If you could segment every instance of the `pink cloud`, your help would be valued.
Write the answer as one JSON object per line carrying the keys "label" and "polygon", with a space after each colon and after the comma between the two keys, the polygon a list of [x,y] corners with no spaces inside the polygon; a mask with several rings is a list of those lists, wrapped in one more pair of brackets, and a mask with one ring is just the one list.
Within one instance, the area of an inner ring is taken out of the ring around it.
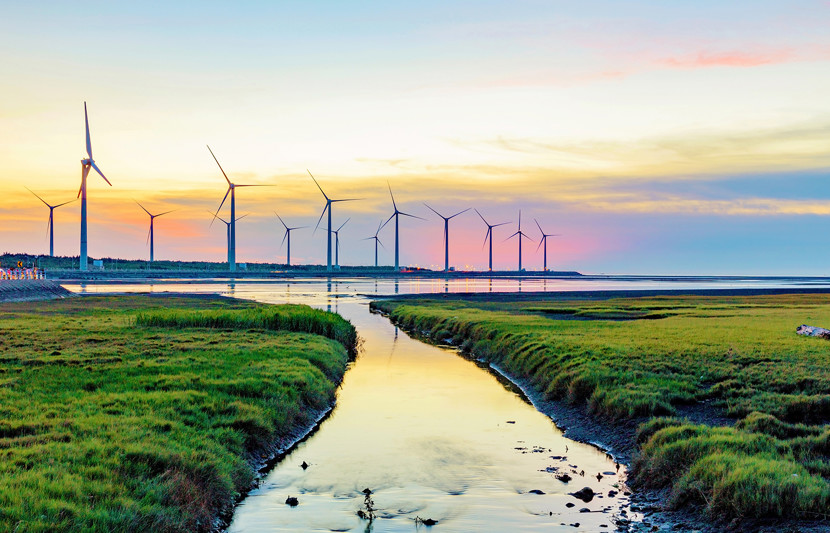
{"label": "pink cloud", "polygon": [[770,64],[783,63],[795,60],[795,56],[790,49],[764,52],[742,52],[738,51],[724,52],[701,52],[691,55],[658,59],[656,63],[676,68],[704,68],[721,66],[726,67],[753,67]]}

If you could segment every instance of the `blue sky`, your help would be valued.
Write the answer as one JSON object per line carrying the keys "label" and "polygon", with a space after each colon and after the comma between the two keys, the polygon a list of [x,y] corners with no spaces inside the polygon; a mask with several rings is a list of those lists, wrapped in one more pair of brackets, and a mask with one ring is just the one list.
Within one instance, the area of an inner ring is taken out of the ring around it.
{"label": "blue sky", "polygon": [[[442,264],[441,227],[421,202],[446,210],[474,206],[495,218],[515,221],[519,209],[561,235],[548,249],[556,268],[609,273],[725,274],[825,274],[830,252],[804,241],[804,235],[823,233],[830,207],[826,184],[830,160],[830,2],[365,2],[180,2],[174,3],[42,2],[4,6],[0,44],[6,52],[0,59],[0,181],[8,192],[0,204],[0,240],[7,251],[43,251],[44,208],[22,185],[56,201],[75,195],[83,151],[82,106],[88,101],[95,156],[115,187],[93,182],[90,188],[90,254],[97,256],[146,257],[146,216],[131,203],[136,198],[152,210],[179,209],[157,225],[156,257],[219,260],[224,257],[222,235],[204,219],[224,195],[223,180],[204,145],[210,143],[228,173],[237,180],[274,186],[239,194],[238,210],[251,213],[239,227],[239,261],[275,261],[284,256],[274,210],[301,225],[317,222],[321,198],[305,172],[308,167],[333,194],[367,198],[336,211],[337,221],[350,217],[343,262],[365,264],[372,260],[372,241],[363,241],[388,214],[387,179],[405,204],[431,222],[406,225],[404,262],[428,267]],[[453,263],[460,267],[484,267],[483,227],[477,217],[461,217],[453,228]],[[78,209],[74,205],[57,212],[57,253],[78,253]],[[324,239],[320,232],[298,239],[291,256],[307,263],[324,261]],[[513,246],[497,242],[497,267],[515,265]],[[542,259],[530,250],[524,264],[538,269]]]}

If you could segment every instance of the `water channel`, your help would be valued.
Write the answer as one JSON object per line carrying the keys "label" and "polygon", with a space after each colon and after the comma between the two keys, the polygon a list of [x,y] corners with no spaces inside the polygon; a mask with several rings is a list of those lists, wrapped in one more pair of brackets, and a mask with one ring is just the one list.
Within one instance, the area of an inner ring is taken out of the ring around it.
{"label": "water channel", "polygon": [[[410,532],[421,528],[415,518],[437,520],[434,531],[614,531],[617,515],[636,521],[643,518],[627,509],[624,465],[618,470],[614,460],[595,447],[565,439],[548,417],[536,410],[518,389],[494,372],[458,355],[453,349],[427,345],[398,330],[385,317],[370,313],[368,304],[373,294],[452,292],[491,292],[536,291],[792,286],[781,282],[735,281],[677,282],[644,280],[591,283],[562,280],[444,280],[299,279],[288,281],[254,281],[234,282],[173,280],[148,284],[102,284],[64,285],[80,293],[147,292],[216,293],[270,303],[302,303],[337,312],[353,322],[364,341],[363,350],[346,374],[332,412],[309,437],[296,445],[237,507],[228,531],[235,533],[291,531]],[[371,489],[378,518],[371,523],[358,517],[356,511],[363,509],[365,488]],[[588,486],[598,495],[586,503],[568,494]],[[295,508],[284,503],[288,495],[299,498]],[[573,479],[565,484],[554,476],[565,472]]]}

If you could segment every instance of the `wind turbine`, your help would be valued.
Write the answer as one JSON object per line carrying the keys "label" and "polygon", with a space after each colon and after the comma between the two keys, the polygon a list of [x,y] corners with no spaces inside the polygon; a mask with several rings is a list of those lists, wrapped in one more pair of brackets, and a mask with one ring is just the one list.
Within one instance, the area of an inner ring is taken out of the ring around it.
{"label": "wind turbine", "polygon": [[475,209],[476,212],[488,228],[485,237],[484,241],[484,245],[486,245],[489,237],[489,271],[493,271],[493,228],[499,226],[508,224],[510,222],[501,223],[492,225],[488,223],[477,209]]}
{"label": "wind turbine", "polygon": [[235,224],[237,219],[235,215],[235,188],[241,187],[264,186],[262,185],[238,184],[231,182],[215,156],[209,146],[207,147],[220,169],[228,184],[228,189],[213,218],[218,218],[218,214],[229,194],[231,197],[231,214],[229,224],[230,240],[228,257],[229,269],[231,272],[236,270]]}
{"label": "wind turbine", "polygon": [[172,210],[154,215],[149,212],[143,205],[136,201],[136,202],[150,217],[150,223],[148,235],[148,239],[150,247],[150,262],[152,263],[154,260],[154,219],[163,215],[168,214],[175,210]]}
{"label": "wind turbine", "polygon": [[82,168],[82,180],[78,195],[81,199],[81,218],[79,270],[83,271],[88,270],[87,241],[87,178],[91,169],[94,169],[104,180],[108,185],[113,186],[102,172],[93,159],[88,119],[87,105],[84,101],[87,158],[81,160]]}
{"label": "wind turbine", "polygon": [[294,230],[306,228],[309,226],[293,227],[288,227],[281,217],[275,212],[274,214],[276,215],[284,227],[285,229],[285,234],[280,246],[287,241],[287,254],[286,265],[290,267],[290,232]]}
{"label": "wind turbine", "polygon": [[543,271],[547,272],[547,238],[552,237],[559,236],[559,234],[545,234],[537,220],[534,217],[534,220],[542,236],[538,247],[537,245],[537,250],[544,245],[544,250],[543,254],[544,260],[543,265]]}
{"label": "wind turbine", "polygon": [[445,264],[444,271],[449,272],[449,220],[469,210],[471,208],[468,208],[453,215],[448,217],[443,216],[430,206],[424,202],[424,205],[444,220],[444,233],[445,255]]}
{"label": "wind turbine", "polygon": [[346,224],[350,219],[349,217],[338,229],[333,231],[335,238],[335,265],[339,270],[339,232]]}
{"label": "wind turbine", "polygon": [[[230,222],[225,220],[222,218],[215,215],[212,211],[208,211],[214,218],[219,220],[226,225],[227,241],[228,256],[230,256],[231,233],[230,230]],[[248,216],[247,212],[246,214],[236,218],[237,221]]]}
{"label": "wind turbine", "polygon": [[382,248],[383,246],[378,236],[379,232],[383,226],[383,222],[382,219],[374,236],[368,237],[362,240],[375,240],[375,261],[374,265],[377,269],[378,265],[378,243]]}
{"label": "wind turbine", "polygon": [[338,202],[353,201],[358,200],[357,198],[339,199],[330,199],[325,193],[312,174],[307,170],[307,171],[326,200],[326,204],[315,227],[315,233],[324,215],[328,212],[327,243],[327,271],[332,271],[332,246],[331,237],[333,232],[332,227],[332,214],[331,207],[333,203]]}
{"label": "wind turbine", "polygon": [[398,210],[394,197],[391,190],[391,185],[387,182],[389,188],[390,196],[392,200],[394,212],[393,213],[382,226],[383,227],[395,217],[395,251],[394,255],[395,259],[395,270],[399,271],[399,216],[402,215],[422,220],[426,220],[420,217],[407,213]]}
{"label": "wind turbine", "polygon": [[531,238],[521,231],[521,210],[519,210],[519,214],[518,231],[505,240],[508,240],[514,237],[518,236],[518,269],[521,273],[522,269],[522,238],[525,238],[533,242]]}
{"label": "wind turbine", "polygon": [[49,208],[49,216],[48,220],[47,231],[49,234],[49,242],[50,250],[49,255],[53,257],[54,255],[54,220],[53,213],[55,209],[62,206],[75,201],[76,200],[71,200],[54,206],[49,204],[42,198],[27,187],[25,188],[34,195]]}

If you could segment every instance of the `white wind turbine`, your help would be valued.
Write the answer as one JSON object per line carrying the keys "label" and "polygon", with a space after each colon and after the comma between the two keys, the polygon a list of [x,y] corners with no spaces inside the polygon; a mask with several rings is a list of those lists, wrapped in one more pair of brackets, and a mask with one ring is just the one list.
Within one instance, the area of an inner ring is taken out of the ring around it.
{"label": "white wind turbine", "polygon": [[206,146],[215,160],[228,184],[228,189],[214,216],[214,220],[218,218],[218,214],[229,194],[231,197],[231,213],[229,223],[229,230],[230,240],[228,256],[229,270],[236,271],[236,243],[235,238],[236,234],[235,229],[237,218],[235,214],[236,210],[235,201],[235,188],[242,187],[265,186],[263,185],[237,184],[231,182],[215,156],[209,146]]}
{"label": "white wind turbine", "polygon": [[93,159],[86,102],[84,102],[87,158],[81,160],[82,168],[82,179],[80,189],[78,195],[81,199],[81,220],[80,243],[80,261],[79,268],[82,272],[88,270],[87,239],[87,178],[91,169],[94,169],[104,180],[107,184],[112,185],[102,172]]}
{"label": "white wind turbine", "polygon": [[150,223],[148,235],[148,240],[150,248],[150,257],[149,261],[151,264],[154,260],[154,219],[161,216],[171,213],[176,210],[172,210],[165,212],[160,213],[155,215],[149,212],[143,205],[136,201],[136,204],[140,207],[147,213],[150,218]]}
{"label": "white wind turbine", "polygon": [[76,200],[72,200],[55,205],[51,205],[33,191],[27,187],[25,188],[34,195],[49,208],[49,215],[47,229],[49,236],[49,248],[50,250],[49,255],[53,257],[54,255],[54,210],[57,208],[75,201]]}

